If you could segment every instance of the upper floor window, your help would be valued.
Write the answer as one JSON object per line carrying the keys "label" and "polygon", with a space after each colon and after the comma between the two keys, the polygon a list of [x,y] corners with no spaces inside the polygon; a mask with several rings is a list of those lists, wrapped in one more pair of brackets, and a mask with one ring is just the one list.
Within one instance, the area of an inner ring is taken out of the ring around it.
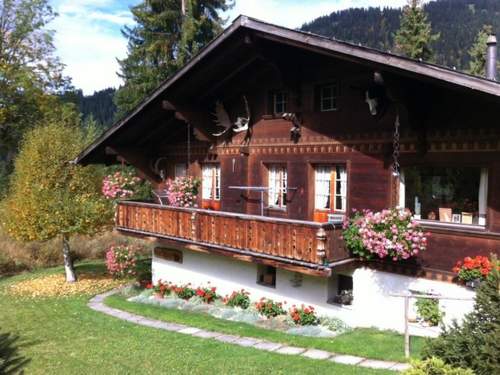
{"label": "upper floor window", "polygon": [[332,111],[337,110],[338,87],[337,83],[333,83],[325,85],[319,87],[319,108],[321,112],[328,111]]}
{"label": "upper floor window", "polygon": [[174,176],[175,178],[180,177],[185,177],[187,174],[187,168],[186,164],[182,163],[179,163],[175,164]]}
{"label": "upper floor window", "polygon": [[287,192],[287,172],[286,167],[277,165],[273,165],[269,167],[269,190],[268,195],[269,203],[268,201],[269,207],[280,208],[286,208]]}
{"label": "upper floor window", "polygon": [[448,223],[486,225],[488,172],[487,168],[471,167],[442,167],[416,166],[403,169],[401,174],[400,197],[400,206],[410,209],[416,219],[430,220]]}
{"label": "upper floor window", "polygon": [[347,174],[345,166],[318,166],[315,170],[315,209],[322,210],[345,212],[347,203]]}
{"label": "upper floor window", "polygon": [[272,98],[273,96],[273,113],[275,114],[279,114],[287,112],[288,102],[288,93],[283,91],[278,91],[273,93]]}
{"label": "upper floor window", "polygon": [[202,199],[207,200],[220,200],[220,166],[216,164],[207,164],[202,166]]}

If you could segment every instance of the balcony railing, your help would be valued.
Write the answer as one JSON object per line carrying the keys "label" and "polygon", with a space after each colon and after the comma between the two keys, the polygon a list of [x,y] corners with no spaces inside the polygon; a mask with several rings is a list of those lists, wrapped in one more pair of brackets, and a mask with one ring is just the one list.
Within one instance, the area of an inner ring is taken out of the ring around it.
{"label": "balcony railing", "polygon": [[329,267],[332,263],[350,258],[340,237],[341,231],[333,225],[329,224],[226,212],[189,208],[181,208],[142,202],[123,201],[118,203],[116,217],[116,228],[120,231],[172,240],[235,252],[257,257],[269,258],[305,266]]}

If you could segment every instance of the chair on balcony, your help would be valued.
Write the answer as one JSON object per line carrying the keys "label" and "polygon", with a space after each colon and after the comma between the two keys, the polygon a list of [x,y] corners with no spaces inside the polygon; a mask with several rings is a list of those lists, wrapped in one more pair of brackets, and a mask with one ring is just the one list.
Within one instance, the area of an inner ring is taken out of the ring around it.
{"label": "chair on balcony", "polygon": [[160,204],[161,205],[168,205],[168,199],[167,190],[165,189],[161,189],[159,190],[154,190],[152,191],[154,196],[156,197]]}

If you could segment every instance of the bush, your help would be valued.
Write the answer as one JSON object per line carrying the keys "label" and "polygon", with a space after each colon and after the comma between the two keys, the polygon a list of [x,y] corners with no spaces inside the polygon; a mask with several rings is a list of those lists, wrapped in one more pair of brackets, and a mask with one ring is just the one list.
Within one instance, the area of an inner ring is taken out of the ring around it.
{"label": "bush", "polygon": [[474,375],[474,373],[471,369],[456,368],[444,363],[441,359],[433,357],[423,361],[413,361],[410,369],[407,370],[402,374],[407,375]]}
{"label": "bush", "polygon": [[131,246],[125,245],[111,245],[106,252],[106,264],[108,271],[113,277],[118,278],[123,278],[129,276],[135,276],[137,272],[136,270],[137,256],[137,252],[135,248]]}
{"label": "bush", "polygon": [[258,312],[268,318],[286,314],[286,312],[283,308],[283,303],[279,302],[276,302],[271,299],[267,299],[263,297],[259,302],[255,303],[255,307]]}
{"label": "bush", "polygon": [[343,237],[347,247],[353,254],[367,260],[377,257],[382,259],[388,257],[395,261],[412,257],[425,250],[427,246],[427,239],[422,230],[412,219],[410,212],[402,212],[396,209],[392,209],[374,213],[368,209],[361,212],[355,212],[354,216],[350,219],[344,225]]}
{"label": "bush", "polygon": [[289,314],[295,324],[303,326],[310,325],[317,325],[319,322],[319,320],[315,313],[314,307],[310,306],[306,307],[302,304],[299,308],[294,305],[290,310]]}
{"label": "bush", "polygon": [[439,337],[427,343],[423,351],[424,357],[437,357],[449,364],[471,369],[478,375],[500,374],[500,328],[500,295],[499,291],[500,279],[500,272],[495,267],[486,280],[478,287],[475,300],[474,310],[465,316],[461,326],[454,321],[451,327],[444,327]]}
{"label": "bush", "polygon": [[441,312],[439,308],[439,299],[421,298],[417,298],[416,304],[417,310],[418,315],[426,322],[433,326],[437,326],[441,322],[445,312]]}
{"label": "bush", "polygon": [[214,287],[198,287],[195,291],[195,295],[199,297],[206,303],[210,303],[220,298],[220,297],[216,292],[216,288]]}
{"label": "bush", "polygon": [[172,286],[172,291],[176,294],[178,298],[186,300],[188,300],[195,295],[195,290],[190,287],[191,284],[185,284],[187,285],[179,286],[175,286],[177,285]]}
{"label": "bush", "polygon": [[229,297],[225,296],[224,303],[229,306],[234,307],[239,307],[243,309],[247,309],[250,305],[250,301],[249,292],[246,291],[242,289],[243,290],[237,291],[233,291],[231,295]]}

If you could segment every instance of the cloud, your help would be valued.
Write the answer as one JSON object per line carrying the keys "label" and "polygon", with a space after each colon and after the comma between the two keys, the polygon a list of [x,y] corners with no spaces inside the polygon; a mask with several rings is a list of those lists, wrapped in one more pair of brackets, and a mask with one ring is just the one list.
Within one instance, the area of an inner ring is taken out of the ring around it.
{"label": "cloud", "polygon": [[85,94],[90,94],[94,91],[109,87],[118,87],[122,82],[116,73],[119,69],[116,59],[126,57],[127,40],[121,35],[120,29],[125,25],[131,25],[133,21],[127,2],[116,0],[74,0],[70,2],[61,1],[52,1],[53,7],[59,15],[49,26],[56,31],[54,43],[58,55],[66,66],[65,74],[71,77],[74,86],[83,90]]}

